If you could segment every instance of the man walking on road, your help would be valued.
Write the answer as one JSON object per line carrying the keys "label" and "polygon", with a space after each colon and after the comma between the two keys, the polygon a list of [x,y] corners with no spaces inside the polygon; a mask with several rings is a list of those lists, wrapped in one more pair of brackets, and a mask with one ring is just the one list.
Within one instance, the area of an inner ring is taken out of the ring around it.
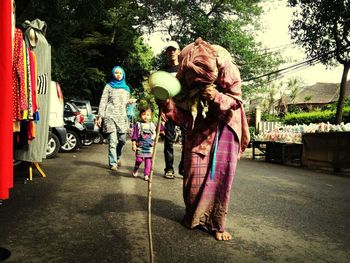
{"label": "man walking on road", "polygon": [[[171,179],[175,178],[173,165],[174,161],[174,151],[173,146],[175,139],[176,131],[175,127],[175,123],[171,120],[166,120],[165,125],[164,153],[165,161],[164,178]],[[180,52],[180,48],[177,42],[173,41],[169,41],[167,45],[166,52],[167,62],[167,66],[163,70],[168,72],[176,76],[178,69],[179,62],[178,57]],[[182,174],[183,170],[183,158],[181,155],[181,161],[179,165],[179,173]]]}

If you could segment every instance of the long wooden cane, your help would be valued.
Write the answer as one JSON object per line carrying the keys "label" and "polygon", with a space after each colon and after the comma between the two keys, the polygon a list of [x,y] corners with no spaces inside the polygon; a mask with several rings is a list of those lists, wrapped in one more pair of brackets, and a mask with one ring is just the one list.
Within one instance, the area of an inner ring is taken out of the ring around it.
{"label": "long wooden cane", "polygon": [[153,246],[152,236],[151,219],[151,189],[153,173],[153,169],[155,161],[156,155],[157,144],[158,142],[160,132],[161,120],[162,110],[160,106],[159,108],[158,122],[157,124],[156,135],[154,144],[153,148],[152,159],[151,170],[149,179],[148,184],[148,194],[147,198],[148,202],[148,211],[147,215],[148,225],[148,229],[149,249],[150,263],[154,263]]}

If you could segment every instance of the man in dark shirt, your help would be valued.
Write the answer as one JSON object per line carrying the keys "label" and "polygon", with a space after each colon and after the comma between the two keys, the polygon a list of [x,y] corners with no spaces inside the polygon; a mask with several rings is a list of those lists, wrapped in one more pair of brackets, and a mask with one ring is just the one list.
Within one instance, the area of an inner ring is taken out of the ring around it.
{"label": "man in dark shirt", "polygon": [[[174,160],[174,153],[173,146],[175,139],[176,134],[175,123],[171,120],[167,120],[165,123],[164,153],[165,161],[164,177],[168,179],[175,179],[173,166]],[[165,52],[166,54],[168,64],[163,70],[168,72],[176,76],[178,69],[178,57],[180,53],[180,48],[177,42],[173,41],[167,42],[167,47]],[[183,161],[181,156],[181,161],[179,165],[179,174],[183,174]]]}

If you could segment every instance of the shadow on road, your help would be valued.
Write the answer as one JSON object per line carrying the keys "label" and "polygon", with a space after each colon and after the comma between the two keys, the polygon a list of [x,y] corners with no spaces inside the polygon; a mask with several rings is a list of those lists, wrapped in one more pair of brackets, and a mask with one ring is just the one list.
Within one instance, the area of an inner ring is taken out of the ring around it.
{"label": "shadow on road", "polygon": [[81,166],[88,166],[88,167],[90,166],[96,168],[103,168],[108,169],[108,165],[105,164],[100,162],[88,161],[86,161],[76,160],[72,162],[73,164]]}
{"label": "shadow on road", "polygon": [[[147,198],[148,197],[134,194],[124,194],[112,194],[106,195],[102,198],[100,202],[88,209],[79,211],[80,213],[94,216],[99,215],[103,215],[106,213],[131,213],[139,211],[147,211]],[[152,198],[152,214],[175,222],[181,223],[182,218],[184,213],[184,207],[179,206],[168,200],[160,199],[156,198]],[[135,206],[131,205],[133,204],[138,204]]]}

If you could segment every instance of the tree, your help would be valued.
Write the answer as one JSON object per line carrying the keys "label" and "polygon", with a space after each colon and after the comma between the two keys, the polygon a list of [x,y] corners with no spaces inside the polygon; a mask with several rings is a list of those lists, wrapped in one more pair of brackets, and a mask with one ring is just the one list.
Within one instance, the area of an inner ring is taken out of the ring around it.
{"label": "tree", "polygon": [[[142,37],[145,33],[159,31],[163,32],[184,46],[193,41],[199,36],[211,43],[221,45],[230,51],[240,68],[242,79],[247,79],[275,69],[282,60],[275,54],[266,52],[260,43],[255,40],[256,32],[260,30],[259,17],[262,12],[262,4],[266,0],[164,0],[160,1],[146,0],[66,0],[55,1],[34,0],[16,0],[18,21],[22,24],[25,19],[31,20],[39,17],[47,23],[48,28],[46,37],[52,46],[52,72],[53,78],[61,83],[65,95],[85,97],[96,102],[102,91],[101,86],[110,78],[110,71],[114,65],[119,64],[126,69],[127,81],[137,95],[142,94],[142,83],[149,74],[149,70],[157,68],[154,64],[153,55],[149,47],[144,44]],[[249,82],[246,86],[244,94],[254,93],[260,87],[264,87],[261,79],[254,82]]]}
{"label": "tree", "polygon": [[270,84],[267,95],[267,112],[270,114],[274,114],[275,108],[275,98],[277,91],[277,83],[274,82]]}
{"label": "tree", "polygon": [[292,78],[288,80],[287,85],[288,90],[290,90],[290,99],[292,103],[293,103],[298,93],[300,88],[303,84],[303,81],[300,79],[296,78]]}
{"label": "tree", "polygon": [[144,10],[138,6],[137,1],[117,0],[67,0],[55,1],[33,0],[29,1],[23,0],[16,0],[17,7],[16,11],[17,25],[20,27],[24,20],[31,20],[38,18],[46,22],[47,26],[46,38],[52,47],[52,78],[60,83],[66,97],[78,97],[90,99],[94,105],[98,102],[105,82],[109,80],[111,69],[117,64],[121,65],[126,71],[128,84],[136,95],[141,88],[144,76],[148,75],[153,63],[153,52],[143,43],[142,34],[137,28],[140,24],[145,25],[145,21],[140,21],[136,18],[142,16]]}
{"label": "tree", "polygon": [[331,66],[339,63],[343,65],[343,71],[340,84],[340,92],[337,105],[336,120],[338,124],[342,121],[342,117],[345,95],[347,78],[350,67],[350,4],[348,0],[319,0],[315,1],[301,0],[288,0],[290,6],[296,8],[293,14],[293,19],[289,28],[292,38],[305,49],[307,56],[312,59],[312,62],[319,61],[324,65]]}
{"label": "tree", "polygon": [[[140,0],[151,15],[151,26],[146,27],[145,30],[160,31],[167,37],[180,43],[182,47],[192,42],[199,37],[211,43],[223,46],[231,53],[239,67],[242,79],[248,79],[275,70],[282,60],[277,53],[266,51],[260,42],[256,40],[256,32],[262,30],[259,18],[263,11],[262,4],[265,0],[204,0],[200,1],[196,0],[184,0],[180,1],[166,0],[160,1]],[[261,78],[246,84],[244,95],[255,93],[257,89],[267,86]]]}

